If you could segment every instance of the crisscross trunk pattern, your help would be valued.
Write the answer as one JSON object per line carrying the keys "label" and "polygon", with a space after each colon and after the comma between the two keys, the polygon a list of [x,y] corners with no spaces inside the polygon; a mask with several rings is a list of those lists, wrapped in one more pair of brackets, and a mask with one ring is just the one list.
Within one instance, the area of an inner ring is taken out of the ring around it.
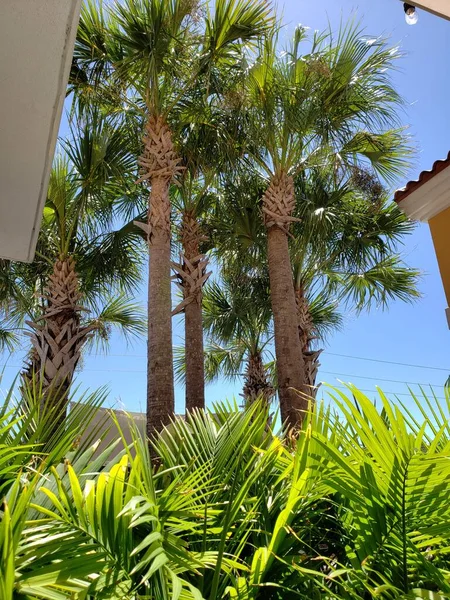
{"label": "crisscross trunk pattern", "polygon": [[243,395],[246,406],[254,402],[258,399],[262,399],[267,404],[269,404],[275,392],[268,380],[267,373],[262,358],[261,353],[252,353],[248,355],[243,391]]}
{"label": "crisscross trunk pattern", "polygon": [[281,418],[287,428],[297,428],[303,417],[303,412],[308,406],[309,389],[306,384],[304,360],[297,327],[297,309],[288,244],[289,226],[295,219],[292,214],[295,207],[294,179],[285,172],[281,172],[273,176],[263,197],[263,212],[267,231],[268,253],[268,262],[272,308],[274,321],[275,346],[277,366],[278,391],[280,403]]}
{"label": "crisscross trunk pattern", "polygon": [[26,322],[32,330],[30,334],[32,346],[28,364],[23,374],[25,382],[30,385],[34,377],[42,392],[43,410],[51,408],[47,403],[58,404],[58,408],[63,410],[67,402],[69,390],[81,353],[82,349],[95,325],[81,326],[81,313],[86,310],[81,304],[81,294],[79,290],[79,283],[73,258],[61,257],[55,264],[44,294],[46,306],[43,315],[34,322]]}
{"label": "crisscross trunk pattern", "polygon": [[318,387],[316,384],[318,370],[320,366],[319,357],[323,350],[311,350],[311,342],[317,337],[313,334],[315,328],[312,319],[307,299],[305,295],[303,287],[295,288],[295,295],[297,307],[298,325],[298,329],[305,370],[305,380],[308,387],[310,396],[315,398],[317,393]]}
{"label": "crisscross trunk pattern", "polygon": [[192,211],[186,211],[183,216],[180,234],[183,251],[180,263],[171,263],[176,273],[174,278],[183,295],[183,301],[174,309],[173,314],[184,312],[185,316],[185,338],[186,382],[186,411],[205,408],[204,371],[203,319],[202,310],[203,286],[212,273],[207,271],[208,257],[200,252],[200,244],[204,237],[201,231],[201,227]]}
{"label": "crisscross trunk pattern", "polygon": [[163,117],[150,115],[147,121],[143,140],[144,150],[138,161],[141,171],[139,182],[146,182],[150,188],[147,224],[137,224],[146,232],[149,252],[148,315],[148,354],[147,377],[147,434],[151,437],[169,423],[174,411],[173,353],[172,345],[171,284],[171,229],[170,225],[171,209],[169,187],[174,178],[181,171],[180,160],[174,148],[171,132]]}

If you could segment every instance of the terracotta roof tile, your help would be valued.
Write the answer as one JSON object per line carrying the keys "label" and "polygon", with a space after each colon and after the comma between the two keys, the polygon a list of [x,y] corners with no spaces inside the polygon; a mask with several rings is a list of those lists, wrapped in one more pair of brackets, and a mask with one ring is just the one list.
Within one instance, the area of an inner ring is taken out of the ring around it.
{"label": "terracotta roof tile", "polygon": [[434,176],[441,172],[446,168],[450,166],[450,151],[447,156],[447,158],[438,160],[434,162],[432,169],[422,171],[419,176],[418,179],[409,181],[404,188],[397,190],[394,195],[394,200],[399,203],[424,184],[431,180]]}

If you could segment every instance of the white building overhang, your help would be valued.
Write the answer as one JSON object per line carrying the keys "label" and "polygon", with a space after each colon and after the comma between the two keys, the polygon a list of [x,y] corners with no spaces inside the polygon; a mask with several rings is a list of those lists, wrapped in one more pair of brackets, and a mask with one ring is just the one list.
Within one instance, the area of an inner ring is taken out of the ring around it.
{"label": "white building overhang", "polygon": [[81,0],[0,0],[0,257],[23,261],[33,260],[59,127],[70,69],[80,10]]}
{"label": "white building overhang", "polygon": [[422,171],[418,179],[411,181],[403,188],[396,192],[394,198],[398,205],[407,216],[412,219],[418,221],[427,222],[435,216],[450,207],[450,151],[446,159],[436,161],[431,169],[427,171]]}

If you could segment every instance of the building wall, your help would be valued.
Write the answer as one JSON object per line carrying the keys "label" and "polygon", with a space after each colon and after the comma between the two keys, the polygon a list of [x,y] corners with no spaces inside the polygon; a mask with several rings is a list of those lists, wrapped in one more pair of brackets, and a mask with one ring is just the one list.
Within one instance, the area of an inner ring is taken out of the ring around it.
{"label": "building wall", "polygon": [[450,307],[450,207],[429,220],[429,224],[435,248],[436,254],[448,304]]}
{"label": "building wall", "polygon": [[[111,417],[111,413],[114,413],[119,423],[119,425],[127,444],[131,444],[133,440],[130,428],[130,421],[134,422],[143,439],[146,439],[146,417],[145,413],[126,412],[119,410],[104,408],[99,408],[81,437],[81,442],[83,445],[97,440],[103,438],[95,452],[94,457],[98,456],[107,448],[121,437],[116,425],[114,421]],[[116,456],[123,448],[123,443],[120,442],[112,453],[110,458]],[[74,403],[70,405],[73,407]]]}

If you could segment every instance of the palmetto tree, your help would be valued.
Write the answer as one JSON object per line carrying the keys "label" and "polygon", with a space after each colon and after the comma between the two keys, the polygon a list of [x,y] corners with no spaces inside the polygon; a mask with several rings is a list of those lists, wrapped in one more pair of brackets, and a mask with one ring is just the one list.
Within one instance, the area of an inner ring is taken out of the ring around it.
{"label": "palmetto tree", "polygon": [[[241,283],[234,287],[226,284],[208,286],[205,291],[204,314],[205,328],[209,335],[209,341],[205,353],[205,368],[207,381],[212,381],[220,375],[232,380],[242,376],[244,380],[243,396],[246,403],[252,402],[261,396],[266,402],[272,399],[277,390],[276,367],[273,352],[273,329],[269,290],[269,282],[267,277],[259,282],[258,289],[249,294],[244,293],[247,287]],[[318,359],[322,351],[316,347],[317,342],[342,326],[343,320],[336,297],[322,289],[318,294],[315,290],[308,290],[309,294],[307,321],[309,335],[306,345],[302,348],[305,364],[310,363],[308,377],[311,387],[311,395],[316,395],[316,377],[319,366]],[[306,328],[300,328],[300,317],[298,323],[299,334],[302,342]],[[178,373],[180,377],[184,374],[179,363]]]}
{"label": "palmetto tree", "polygon": [[205,288],[204,307],[204,322],[209,341],[205,354],[205,368],[207,381],[212,381],[220,375],[232,379],[242,375],[244,380],[242,396],[246,405],[261,399],[268,405],[276,392],[266,365],[274,360],[269,348],[273,338],[271,327],[271,311],[269,302],[261,302],[259,298],[267,299],[267,282],[242,274],[237,278],[230,277],[222,278],[220,283],[215,282]]}
{"label": "palmetto tree", "polygon": [[202,221],[201,216],[206,209],[211,198],[207,192],[207,186],[199,187],[199,182],[195,182],[191,178],[183,180],[181,186],[174,191],[173,203],[180,215],[178,226],[178,241],[181,247],[181,262],[173,262],[172,266],[176,273],[175,278],[182,293],[182,300],[173,311],[174,315],[184,312],[185,322],[185,351],[184,355],[185,367],[186,411],[205,408],[205,390],[203,327],[203,286],[211,274],[207,269],[208,261],[207,255],[201,251],[205,238],[202,228]]}
{"label": "palmetto tree", "polygon": [[202,85],[204,99],[214,92],[214,66],[222,61],[231,63],[241,56],[238,50],[242,43],[250,42],[267,29],[270,11],[265,3],[252,0],[218,0],[210,13],[207,5],[199,12],[197,2],[182,0],[165,1],[126,0],[115,5],[108,17],[97,17],[98,10],[94,3],[89,3],[82,14],[80,34],[75,54],[79,68],[86,69],[91,73],[114,71],[115,81],[126,82],[127,87],[124,101],[128,107],[132,96],[144,104],[144,150],[138,162],[141,168],[141,178],[150,188],[147,223],[143,227],[148,239],[149,251],[148,387],[147,392],[148,412],[148,433],[152,434],[167,422],[174,410],[172,347],[170,263],[171,211],[169,188],[182,170],[179,147],[183,142],[178,136],[177,110],[184,97],[196,86]]}
{"label": "palmetto tree", "polygon": [[[208,224],[208,217],[221,202],[220,185],[220,176],[227,171],[233,173],[239,158],[245,153],[246,140],[245,113],[242,109],[242,100],[234,94],[245,76],[245,70],[236,66],[235,61],[217,64],[214,76],[216,93],[203,100],[204,93],[201,87],[193,89],[180,106],[182,127],[181,134],[183,142],[179,149],[182,154],[182,163],[184,170],[178,185],[171,190],[172,202],[176,212],[174,223],[175,238],[181,248],[180,261],[172,263],[176,274],[174,278],[183,295],[182,302],[174,309],[173,314],[184,312],[185,320],[185,372],[186,410],[190,411],[196,408],[205,408],[205,393],[202,297],[202,290],[210,274],[208,270],[209,254],[214,244]],[[245,55],[240,48],[244,65]]]}
{"label": "palmetto tree", "polygon": [[[395,204],[389,203],[387,193],[374,177],[359,170],[340,182],[326,169],[310,169],[295,179],[296,215],[301,219],[290,228],[289,251],[292,268],[291,272],[297,311],[291,327],[299,338],[304,362],[304,375],[310,395],[314,396],[321,349],[319,344],[332,332],[343,325],[345,310],[359,311],[385,307],[393,300],[411,301],[418,297],[417,284],[419,273],[407,267],[398,253],[398,247],[404,236],[411,232],[412,226]],[[248,314],[269,313],[269,319],[246,329],[243,325],[240,335],[233,337],[233,346],[225,343],[230,340],[219,336],[220,343],[207,349],[207,371],[237,376],[244,372],[240,362],[244,355],[245,339],[270,338],[270,285],[267,269],[267,256],[264,232],[259,213],[262,180],[244,172],[230,180],[225,180],[220,201],[207,223],[215,247],[214,256],[221,268],[225,285],[223,290],[217,285],[207,306],[213,308],[210,319],[212,329],[221,318],[242,315]],[[258,281],[258,290],[247,294],[243,291],[247,280]],[[238,313],[231,312],[231,306],[241,309]]]}
{"label": "palmetto tree", "polygon": [[320,324],[339,325],[340,319],[337,311],[339,307],[354,310],[358,313],[373,307],[386,308],[389,302],[398,299],[409,303],[420,296],[417,287],[419,272],[406,266],[398,252],[398,246],[413,227],[394,203],[390,202],[386,191],[370,173],[356,169],[350,177],[339,182],[328,172],[313,170],[296,180],[297,214],[301,220],[293,226],[290,248],[300,341],[305,365],[306,381],[314,393],[320,351],[314,343],[319,335]]}
{"label": "palmetto tree", "polygon": [[390,84],[389,76],[396,53],[381,40],[368,40],[352,26],[341,31],[336,41],[329,35],[315,36],[311,48],[302,56],[301,45],[306,34],[302,28],[297,30],[290,50],[280,57],[276,50],[276,39],[266,39],[260,58],[251,69],[248,81],[248,92],[254,113],[256,143],[250,157],[258,170],[268,181],[261,201],[267,235],[267,251],[273,312],[279,389],[282,418],[290,425],[298,423],[300,411],[308,406],[306,397],[310,392],[305,375],[305,367],[300,340],[292,324],[297,319],[297,308],[292,278],[288,240],[292,223],[296,221],[296,204],[294,180],[302,172],[315,165],[333,164],[336,173],[341,173],[350,164],[363,160],[370,161],[373,167],[386,176],[398,173],[402,166],[405,141],[398,130],[390,129],[395,122],[395,108],[400,99]]}
{"label": "palmetto tree", "polygon": [[83,347],[90,338],[107,342],[110,326],[116,326],[126,334],[135,335],[144,332],[145,322],[141,309],[125,295],[139,283],[142,250],[139,246],[139,235],[128,232],[126,227],[114,229],[113,225],[118,219],[115,210],[115,204],[127,190],[132,191],[127,175],[127,163],[130,159],[126,138],[117,123],[93,115],[73,125],[71,137],[63,144],[64,150],[56,157],[51,175],[35,261],[29,265],[14,263],[4,264],[2,272],[12,292],[7,301],[12,305],[11,312],[17,326],[26,319],[32,347],[23,377],[25,385],[38,386],[45,402],[48,397],[64,406]]}

